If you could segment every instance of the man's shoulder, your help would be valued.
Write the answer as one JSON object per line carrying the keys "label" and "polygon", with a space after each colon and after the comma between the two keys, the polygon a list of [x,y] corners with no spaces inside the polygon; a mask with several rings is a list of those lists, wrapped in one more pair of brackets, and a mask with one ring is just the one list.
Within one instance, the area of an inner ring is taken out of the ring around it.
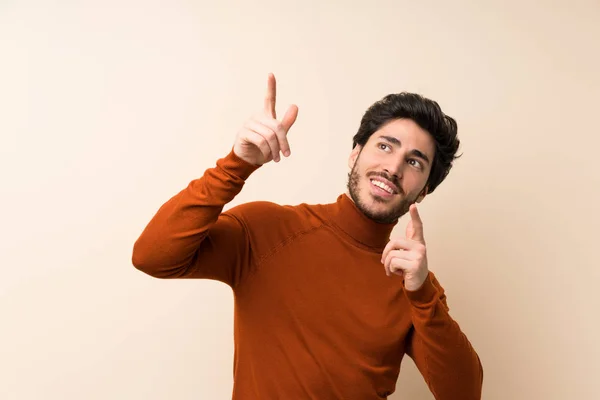
{"label": "man's shoulder", "polygon": [[238,204],[224,213],[234,217],[254,228],[264,227],[266,229],[272,229],[277,226],[285,227],[288,229],[299,229],[303,230],[322,225],[327,219],[329,204],[312,204],[308,203],[288,204],[282,204],[271,201],[263,200],[258,200]]}
{"label": "man's shoulder", "polygon": [[307,203],[289,204],[283,204],[265,200],[257,200],[243,203],[234,206],[225,212],[242,219],[260,219],[265,220],[287,218],[294,218],[303,219],[313,217],[318,218],[321,214],[325,214],[328,204],[311,204]]}
{"label": "man's shoulder", "polygon": [[307,203],[291,204],[283,204],[270,201],[259,200],[242,203],[231,208],[225,214],[238,220],[243,227],[253,248],[260,254],[270,251],[273,247],[292,238],[297,238],[319,232],[329,225],[329,210],[332,204],[311,204]]}

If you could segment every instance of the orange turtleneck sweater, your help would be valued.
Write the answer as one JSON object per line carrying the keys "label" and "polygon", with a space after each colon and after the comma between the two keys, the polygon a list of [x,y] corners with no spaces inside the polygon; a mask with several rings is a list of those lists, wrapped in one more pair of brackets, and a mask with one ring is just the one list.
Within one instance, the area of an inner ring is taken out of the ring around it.
{"label": "orange turtleneck sweater", "polygon": [[467,338],[449,314],[444,291],[432,273],[420,289],[412,292],[404,289],[401,276],[386,277],[380,257],[395,224],[378,224],[363,215],[346,194],[341,195],[332,204],[283,206],[268,202],[251,202],[223,211],[224,206],[238,194],[249,177],[258,167],[245,162],[231,152],[164,204],[153,217],[134,245],[132,261],[136,268],[156,278],[199,278],[219,280],[229,285],[235,295],[234,328],[235,347],[233,399],[342,399],[346,400],[383,399],[395,391],[402,358],[406,354],[413,359],[436,399],[475,400],[481,397],[483,372],[479,358]]}

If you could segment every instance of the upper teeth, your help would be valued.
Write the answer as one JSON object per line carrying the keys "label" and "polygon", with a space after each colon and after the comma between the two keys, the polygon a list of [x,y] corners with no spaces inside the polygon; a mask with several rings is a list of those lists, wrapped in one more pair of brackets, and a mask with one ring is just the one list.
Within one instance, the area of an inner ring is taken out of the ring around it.
{"label": "upper teeth", "polygon": [[376,180],[372,180],[372,182],[374,185],[379,187],[383,189],[389,193],[392,194],[394,193],[393,189],[384,183]]}

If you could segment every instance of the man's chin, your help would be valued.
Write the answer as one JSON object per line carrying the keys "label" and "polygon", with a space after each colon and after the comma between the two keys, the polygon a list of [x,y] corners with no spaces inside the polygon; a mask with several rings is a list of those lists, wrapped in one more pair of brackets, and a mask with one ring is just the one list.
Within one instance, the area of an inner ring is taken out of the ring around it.
{"label": "man's chin", "polygon": [[385,224],[395,223],[398,219],[398,218],[395,213],[385,212],[374,212],[369,210],[364,212],[365,215],[370,219],[378,223]]}
{"label": "man's chin", "polygon": [[365,215],[370,218],[378,222],[385,223],[390,223],[396,221],[400,216],[400,205],[396,202],[390,201],[387,199],[383,199],[383,201],[377,201],[377,199],[373,199],[366,202],[361,202],[362,210]]}
{"label": "man's chin", "polygon": [[386,196],[381,196],[373,194],[369,194],[374,203],[378,204],[382,204],[391,205],[395,203],[398,203],[398,195]]}
{"label": "man's chin", "polygon": [[365,202],[381,209],[394,210],[392,209],[397,208],[402,204],[402,199],[400,195],[396,194],[389,196],[383,196],[372,193],[368,193],[365,199],[362,200]]}

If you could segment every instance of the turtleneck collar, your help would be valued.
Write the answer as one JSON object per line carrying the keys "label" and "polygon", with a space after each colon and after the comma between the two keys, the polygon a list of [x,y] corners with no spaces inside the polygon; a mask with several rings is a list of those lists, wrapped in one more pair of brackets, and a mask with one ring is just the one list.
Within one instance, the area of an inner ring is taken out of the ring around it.
{"label": "turtleneck collar", "polygon": [[365,246],[372,248],[378,251],[382,251],[388,243],[391,233],[397,222],[387,224],[375,222],[369,218],[361,211],[357,207],[348,194],[345,193],[338,196],[337,201],[329,205],[329,214],[332,221],[340,229],[354,240]]}

